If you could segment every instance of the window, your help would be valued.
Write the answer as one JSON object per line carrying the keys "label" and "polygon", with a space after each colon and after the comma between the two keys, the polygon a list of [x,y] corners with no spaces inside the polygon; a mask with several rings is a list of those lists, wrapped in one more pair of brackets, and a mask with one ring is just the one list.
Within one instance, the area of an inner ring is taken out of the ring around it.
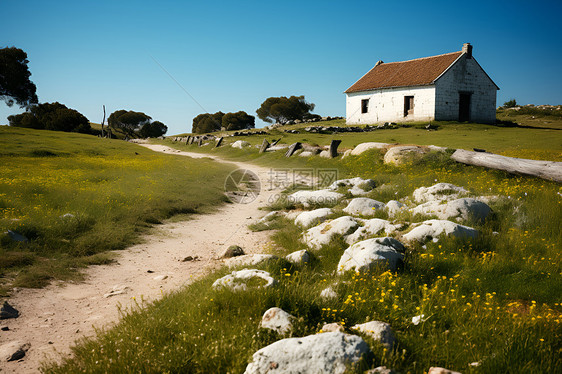
{"label": "window", "polygon": [[404,117],[406,117],[409,115],[413,115],[414,111],[414,96],[405,96],[404,99]]}
{"label": "window", "polygon": [[368,113],[369,99],[362,99],[361,102],[361,113]]}

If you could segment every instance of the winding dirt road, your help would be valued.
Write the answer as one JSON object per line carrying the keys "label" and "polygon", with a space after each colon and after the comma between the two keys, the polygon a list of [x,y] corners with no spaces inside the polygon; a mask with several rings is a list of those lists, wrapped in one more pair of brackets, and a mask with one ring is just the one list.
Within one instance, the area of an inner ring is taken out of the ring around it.
{"label": "winding dirt road", "polygon": [[[17,341],[30,344],[30,348],[23,360],[11,362],[0,361],[0,372],[5,373],[38,373],[42,361],[57,359],[71,354],[70,347],[77,339],[94,335],[94,328],[108,327],[119,320],[118,307],[129,308],[141,297],[148,301],[154,300],[204,274],[212,267],[220,266],[221,261],[215,259],[229,246],[235,244],[243,247],[247,253],[259,253],[269,239],[266,232],[250,232],[246,226],[267,213],[257,208],[266,205],[268,200],[276,191],[268,187],[269,169],[245,163],[230,162],[239,168],[251,170],[258,175],[262,183],[261,193],[253,202],[245,204],[226,204],[210,214],[192,216],[191,220],[160,225],[151,234],[146,236],[144,243],[117,252],[116,264],[90,267],[85,270],[86,281],[78,283],[57,283],[42,289],[19,289],[8,302],[20,311],[20,318],[0,321],[0,326],[8,331],[0,331],[0,346],[8,342]],[[151,150],[196,158],[209,157],[221,162],[227,162],[208,155],[178,151],[162,145],[141,144]],[[199,257],[198,261],[181,261],[188,256]],[[106,297],[112,290],[115,295]]]}

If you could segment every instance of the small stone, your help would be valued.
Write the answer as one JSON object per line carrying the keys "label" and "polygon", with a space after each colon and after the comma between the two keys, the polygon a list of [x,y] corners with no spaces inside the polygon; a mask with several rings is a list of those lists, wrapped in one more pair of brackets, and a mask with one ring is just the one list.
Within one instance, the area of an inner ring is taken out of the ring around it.
{"label": "small stone", "polygon": [[431,367],[428,372],[428,374],[461,374],[460,372],[452,371],[448,369],[440,367]]}
{"label": "small stone", "polygon": [[106,298],[122,294],[125,294],[130,288],[126,286],[122,285],[116,285],[107,293],[103,295]]}
{"label": "small stone", "polygon": [[236,245],[232,245],[228,247],[228,248],[224,253],[222,256],[224,258],[230,258],[244,255],[245,253],[241,247]]}
{"label": "small stone", "polygon": [[0,361],[5,361],[7,362],[19,360],[23,358],[30,347],[30,343],[25,343],[23,344],[17,341],[6,343],[0,346]]}
{"label": "small stone", "polygon": [[30,240],[24,236],[18,233],[8,229],[7,234],[13,241],[22,242],[27,242]]}
{"label": "small stone", "polygon": [[182,262],[186,262],[195,261],[199,259],[199,257],[198,256],[192,257],[194,256],[189,256],[185,257],[182,261]]}
{"label": "small stone", "polygon": [[394,344],[395,340],[394,334],[389,324],[384,322],[378,321],[371,321],[366,323],[353,326],[352,329],[357,330],[366,334],[370,336],[375,340],[379,341],[387,348],[391,349]]}
{"label": "small stone", "polygon": [[154,271],[152,270],[147,270],[147,273],[154,273]]}
{"label": "small stone", "polygon": [[344,332],[345,330],[343,326],[339,324],[334,322],[334,323],[325,324],[323,325],[321,330],[325,333],[330,332]]}
{"label": "small stone", "polygon": [[8,326],[4,326],[0,329],[3,331],[9,331],[10,330]]}
{"label": "small stone", "polygon": [[260,323],[260,327],[273,330],[280,334],[286,334],[292,330],[292,321],[296,318],[278,307],[274,307],[267,310],[264,314]]}
{"label": "small stone", "polygon": [[309,263],[311,258],[311,254],[306,250],[302,250],[296,251],[290,254],[285,257],[289,262],[296,264],[302,264]]}
{"label": "small stone", "polygon": [[6,301],[4,301],[3,305],[0,309],[0,319],[6,319],[15,318],[19,317],[20,312],[13,307]]}
{"label": "small stone", "polygon": [[412,324],[417,325],[427,320],[427,318],[423,318],[426,316],[423,314],[422,314],[412,317]]}
{"label": "small stone", "polygon": [[378,367],[367,371],[363,374],[395,374],[396,372],[394,370],[390,369],[385,366],[380,366]]}
{"label": "small stone", "polygon": [[169,277],[166,275],[161,275],[154,277],[153,280],[157,281],[161,281],[166,279]]}

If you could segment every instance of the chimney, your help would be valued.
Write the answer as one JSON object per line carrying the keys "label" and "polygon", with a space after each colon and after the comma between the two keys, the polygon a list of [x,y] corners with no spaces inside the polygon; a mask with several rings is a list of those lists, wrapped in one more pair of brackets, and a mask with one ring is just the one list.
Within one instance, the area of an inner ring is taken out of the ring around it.
{"label": "chimney", "polygon": [[375,64],[375,68],[376,67],[380,65],[384,63],[382,62],[384,61],[380,60]]}
{"label": "chimney", "polygon": [[469,59],[473,58],[472,57],[472,52],[473,46],[469,43],[464,43],[463,45],[462,52],[466,54],[466,58]]}

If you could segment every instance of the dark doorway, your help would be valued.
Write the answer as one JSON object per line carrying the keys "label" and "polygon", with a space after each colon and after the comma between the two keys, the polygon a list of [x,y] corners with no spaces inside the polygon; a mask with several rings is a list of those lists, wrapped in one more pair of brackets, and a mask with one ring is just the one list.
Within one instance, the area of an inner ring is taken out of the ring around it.
{"label": "dark doorway", "polygon": [[406,117],[409,115],[413,115],[414,111],[414,96],[405,96],[404,99],[404,117]]}
{"label": "dark doorway", "polygon": [[469,93],[459,93],[459,121],[462,122],[466,121],[470,121],[470,114],[471,94]]}

